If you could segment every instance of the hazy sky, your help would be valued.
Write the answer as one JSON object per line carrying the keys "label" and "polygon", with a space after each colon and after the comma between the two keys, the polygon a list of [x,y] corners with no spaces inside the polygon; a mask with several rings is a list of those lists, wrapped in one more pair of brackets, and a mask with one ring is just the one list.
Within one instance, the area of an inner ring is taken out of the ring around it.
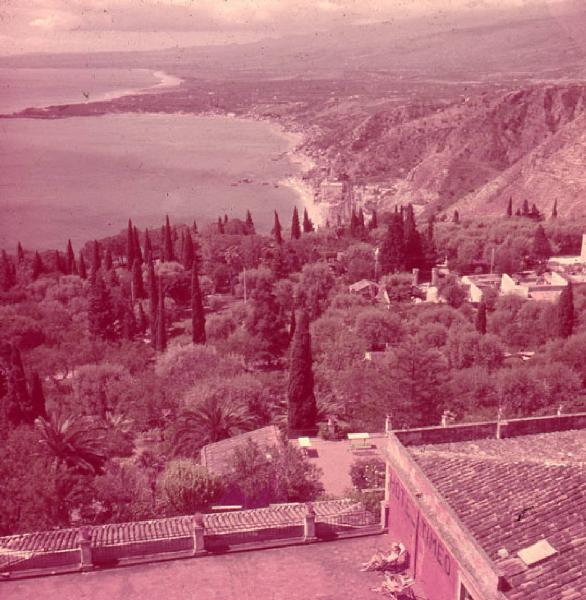
{"label": "hazy sky", "polygon": [[243,42],[290,33],[324,29],[339,25],[402,18],[418,14],[431,15],[453,11],[475,11],[513,6],[549,6],[557,0],[0,0],[0,54],[12,54],[41,51],[49,52],[145,49],[213,43]]}

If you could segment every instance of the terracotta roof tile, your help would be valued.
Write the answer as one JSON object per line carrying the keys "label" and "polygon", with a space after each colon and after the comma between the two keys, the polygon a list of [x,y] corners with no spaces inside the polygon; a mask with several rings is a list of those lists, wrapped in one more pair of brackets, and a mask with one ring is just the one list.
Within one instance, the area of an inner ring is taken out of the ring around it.
{"label": "terracotta roof tile", "polygon": [[229,470],[229,462],[235,449],[243,446],[250,440],[254,442],[264,449],[270,446],[274,446],[280,443],[281,437],[279,430],[276,426],[268,426],[263,428],[237,435],[227,439],[204,446],[201,451],[201,463],[211,472],[217,475],[221,475],[225,473]]}
{"label": "terracotta roof tile", "polygon": [[[586,431],[527,436],[508,440],[486,440],[409,448],[428,477],[497,566],[501,566],[513,588],[505,595],[514,600],[530,598],[536,600],[565,600],[578,597],[586,598],[586,575],[583,570],[586,559],[586,454],[584,447]],[[518,551],[544,538],[558,551],[555,555],[525,569],[515,568],[513,560]],[[497,553],[503,547],[509,552],[509,559],[500,559]]]}

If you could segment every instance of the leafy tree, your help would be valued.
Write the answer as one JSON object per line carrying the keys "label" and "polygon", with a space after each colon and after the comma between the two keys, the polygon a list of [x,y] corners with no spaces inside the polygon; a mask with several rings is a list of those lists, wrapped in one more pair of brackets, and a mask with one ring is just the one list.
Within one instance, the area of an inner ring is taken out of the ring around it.
{"label": "leafy tree", "polygon": [[350,470],[350,475],[353,486],[359,490],[381,488],[385,486],[385,462],[380,458],[377,457],[373,458],[364,458],[355,460],[352,464]]}
{"label": "leafy tree", "polygon": [[535,231],[532,247],[532,253],[535,258],[536,259],[541,261],[546,260],[552,255],[552,251],[550,243],[542,225],[538,225]]}
{"label": "leafy tree", "polygon": [[562,338],[567,338],[572,335],[574,326],[574,313],[573,290],[572,284],[569,280],[568,283],[560,295],[558,302],[558,335]]}
{"label": "leafy tree", "polygon": [[289,365],[288,406],[288,431],[313,429],[316,425],[317,413],[317,407],[314,392],[314,380],[312,362],[311,336],[309,329],[309,317],[305,311],[301,311],[298,319],[295,333],[292,341]]}
{"label": "leafy tree", "polygon": [[192,270],[191,293],[192,328],[192,340],[194,344],[206,344],[205,316],[202,295],[199,280],[199,275],[197,269],[197,265],[192,261],[193,265]]}
{"label": "leafy tree", "polygon": [[246,331],[258,341],[259,357],[272,358],[280,355],[287,345],[284,316],[276,300],[273,289],[274,280],[271,272],[262,268],[258,273],[256,284],[251,293],[245,324]]}
{"label": "leafy tree", "polygon": [[307,313],[312,320],[320,316],[327,307],[330,294],[334,288],[336,282],[331,270],[327,264],[318,262],[304,265],[297,287],[296,297],[299,304]]}
{"label": "leafy tree", "polygon": [[231,483],[243,493],[246,506],[262,506],[274,502],[305,502],[316,499],[323,490],[321,479],[321,470],[304,457],[299,449],[285,441],[275,446],[261,447],[251,439],[246,444],[235,449],[229,463],[234,474],[231,478]]}
{"label": "leafy tree", "polygon": [[369,350],[373,350],[377,351],[384,350],[387,344],[397,343],[401,339],[403,331],[400,318],[396,315],[376,308],[370,308],[364,310],[357,315],[355,328],[357,333],[366,340]]}
{"label": "leafy tree", "polygon": [[457,279],[453,276],[449,276],[440,282],[439,291],[441,296],[445,299],[449,306],[455,308],[459,308],[465,301],[467,296],[466,291],[457,281]]}
{"label": "leafy tree", "polygon": [[189,459],[176,459],[169,462],[160,476],[158,482],[159,491],[163,501],[173,514],[191,514],[208,509],[221,496],[223,489],[221,480],[208,472],[206,468]]}
{"label": "leafy tree", "polygon": [[422,346],[414,339],[407,339],[390,352],[390,368],[394,383],[394,391],[395,397],[392,401],[391,418],[398,426],[404,424],[411,426],[428,425],[437,424],[442,410],[447,398],[445,384],[447,368],[441,353],[436,350]]}

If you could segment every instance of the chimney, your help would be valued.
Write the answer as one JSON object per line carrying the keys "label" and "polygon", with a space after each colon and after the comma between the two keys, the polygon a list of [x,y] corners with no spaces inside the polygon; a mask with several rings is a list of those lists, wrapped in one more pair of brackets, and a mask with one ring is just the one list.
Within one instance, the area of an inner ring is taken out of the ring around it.
{"label": "chimney", "polygon": [[417,286],[419,283],[419,269],[417,268],[413,268],[412,271],[412,286]]}
{"label": "chimney", "polygon": [[439,279],[438,273],[438,269],[434,267],[434,268],[431,269],[431,286],[434,287],[438,287]]}

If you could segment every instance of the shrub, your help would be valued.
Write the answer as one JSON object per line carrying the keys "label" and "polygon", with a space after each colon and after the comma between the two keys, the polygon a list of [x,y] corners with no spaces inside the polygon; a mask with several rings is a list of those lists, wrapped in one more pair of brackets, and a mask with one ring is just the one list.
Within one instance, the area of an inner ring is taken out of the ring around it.
{"label": "shrub", "polygon": [[372,458],[358,459],[351,465],[350,472],[350,476],[353,484],[356,489],[361,490],[379,488],[384,486],[385,478],[385,463],[382,459],[378,458]]}

